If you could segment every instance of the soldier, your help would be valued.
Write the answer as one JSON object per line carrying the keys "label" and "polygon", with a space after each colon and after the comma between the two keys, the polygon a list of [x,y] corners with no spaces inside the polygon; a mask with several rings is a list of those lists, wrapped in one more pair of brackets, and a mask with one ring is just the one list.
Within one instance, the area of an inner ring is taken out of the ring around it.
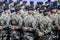
{"label": "soldier", "polygon": [[40,7],[39,10],[39,14],[35,15],[36,16],[37,16],[38,20],[40,16],[42,18],[44,15],[43,16],[45,8],[44,7]]}
{"label": "soldier", "polygon": [[[37,25],[38,29],[37,31],[39,31],[37,33],[39,38],[37,39],[41,40],[43,39],[39,37],[43,35],[43,34],[40,30],[39,28],[41,28],[39,27],[43,25],[39,25],[43,23],[39,23],[43,20],[44,16],[44,9],[45,11],[44,7],[40,7],[39,10],[39,14],[34,16],[36,17],[38,22],[38,27]],[[40,34],[40,35],[39,36],[39,34]]]}
{"label": "soldier", "polygon": [[24,39],[22,40],[34,40],[34,34],[33,33],[36,29],[37,25],[37,21],[34,16],[34,8],[33,7],[29,7],[28,10],[28,16],[24,17],[24,25],[23,29],[24,33]]}
{"label": "soldier", "polygon": [[8,26],[9,25],[10,17],[10,11],[8,6],[6,5],[4,8],[4,12],[2,13],[1,18],[2,18],[7,21]]}
{"label": "soldier", "polygon": [[53,34],[54,35],[52,35],[54,40],[58,37],[57,33],[58,25],[58,18],[57,7],[56,6],[52,6],[52,11],[51,18],[53,22],[52,21],[53,27],[52,28]]}
{"label": "soldier", "polygon": [[48,13],[49,15],[49,11],[47,10],[45,10],[44,13],[44,18],[41,19],[43,20],[39,19],[39,25],[41,26],[38,27],[39,31],[38,36],[41,38],[38,40],[52,40],[51,37],[51,22],[52,24],[51,18],[50,20]]}
{"label": "soldier", "polygon": [[10,22],[10,28],[9,26],[10,30],[9,29],[10,36],[10,40],[20,40],[20,32],[16,30],[16,26],[17,28],[19,23],[14,19],[11,19]]}
{"label": "soldier", "polygon": [[51,10],[52,9],[51,19],[54,21],[56,18],[58,14],[57,11],[57,7],[56,6],[52,6]]}
{"label": "soldier", "polygon": [[[0,40],[8,40],[7,39],[8,34],[7,31],[7,26],[8,28],[6,21],[5,19],[4,21],[4,19],[0,17]],[[3,39],[1,39],[1,38],[2,38]]]}
{"label": "soldier", "polygon": [[58,40],[60,40],[60,4],[58,7],[58,20],[57,25],[58,23],[57,27],[58,25]]}
{"label": "soldier", "polygon": [[16,12],[15,16],[17,19],[15,20],[19,21],[19,26],[22,27],[22,23],[23,19],[21,14],[22,14],[21,10],[21,6],[17,6],[15,10],[16,10]]}
{"label": "soldier", "polygon": [[21,14],[21,6],[16,6],[15,8],[15,12],[16,11],[14,15],[11,15],[11,20],[14,19],[18,22],[18,24],[16,28],[16,30],[20,32],[21,36],[19,37],[22,38],[21,35],[22,37],[22,22],[23,20]]}
{"label": "soldier", "polygon": [[[47,10],[47,12],[45,12],[45,17],[47,21],[47,25],[46,25],[48,28],[47,27],[48,31],[46,29],[46,33],[49,33],[46,35],[48,38],[46,39],[52,40],[52,33],[51,35],[52,31],[52,25],[53,27],[52,22],[52,20],[50,18],[51,12],[50,11],[52,10]],[[47,35],[48,35],[49,36],[47,36]]]}
{"label": "soldier", "polygon": [[[6,25],[4,25],[4,29],[7,29],[3,32],[6,32],[7,30],[7,34],[5,35],[8,35],[8,30],[9,32],[8,28],[9,30],[9,26],[10,16],[10,11],[8,6],[6,5],[4,8],[4,12],[2,13],[1,18],[2,19],[5,21],[6,21]],[[7,36],[7,37],[8,37],[8,36]]]}

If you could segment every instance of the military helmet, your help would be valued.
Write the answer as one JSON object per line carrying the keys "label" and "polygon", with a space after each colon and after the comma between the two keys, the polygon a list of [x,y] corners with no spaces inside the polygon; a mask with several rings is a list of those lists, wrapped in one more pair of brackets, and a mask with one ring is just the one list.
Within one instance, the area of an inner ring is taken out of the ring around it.
{"label": "military helmet", "polygon": [[15,12],[15,8],[13,7],[10,8],[11,13]]}
{"label": "military helmet", "polygon": [[7,5],[5,6],[4,7],[4,11],[9,9],[9,6]]}
{"label": "military helmet", "polygon": [[33,5],[34,3],[34,1],[30,1],[30,4]]}
{"label": "military helmet", "polygon": [[19,5],[15,7],[15,11],[17,12],[17,11],[21,10],[21,5]]}
{"label": "military helmet", "polygon": [[34,7],[30,6],[28,7],[28,11],[33,10],[35,10]]}
{"label": "military helmet", "polygon": [[46,6],[43,6],[39,7],[39,10],[45,10],[46,8]]}

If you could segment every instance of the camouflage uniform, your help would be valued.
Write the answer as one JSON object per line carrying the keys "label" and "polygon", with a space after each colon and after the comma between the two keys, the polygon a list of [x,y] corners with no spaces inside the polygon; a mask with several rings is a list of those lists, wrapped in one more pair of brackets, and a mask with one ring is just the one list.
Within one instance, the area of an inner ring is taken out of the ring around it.
{"label": "camouflage uniform", "polygon": [[[52,22],[52,20],[47,16],[45,16],[45,18],[46,22],[45,20],[46,24],[44,24],[45,28],[46,29],[42,28],[46,31],[44,31],[44,35],[43,38],[45,36],[46,37],[45,40],[52,40],[51,32],[52,32],[51,26]],[[44,23],[44,22],[43,21],[43,23]]]}
{"label": "camouflage uniform", "polygon": [[60,4],[58,7],[58,40],[60,40]]}
{"label": "camouflage uniform", "polygon": [[15,19],[11,19],[10,24],[10,28],[9,26],[10,30],[9,31],[10,35],[9,33],[10,37],[10,40],[20,40],[20,33],[21,32],[17,31],[17,27],[19,27],[18,24],[19,24]]}
{"label": "camouflage uniform", "polygon": [[40,13],[37,11],[35,11],[35,15],[38,15]]}
{"label": "camouflage uniform", "polygon": [[58,19],[58,40],[60,40],[60,14],[59,12]]}
{"label": "camouflage uniform", "polygon": [[42,38],[41,36],[39,40],[52,40],[51,32],[52,30],[51,29],[52,25],[51,27],[52,23],[52,21],[48,15],[50,11],[51,10],[45,10],[44,12],[44,16],[41,17],[40,15],[40,17],[38,21],[39,21],[38,24],[39,22],[39,27],[38,28],[41,33],[42,31]]}
{"label": "camouflage uniform", "polygon": [[[41,17],[38,19],[38,27],[39,31],[43,33],[42,38],[41,36],[39,40],[51,40],[49,39],[50,35],[47,33],[51,33],[51,25],[50,27],[51,23],[51,19],[48,17],[42,16],[44,17],[39,16]],[[44,38],[46,39],[43,39]]]}
{"label": "camouflage uniform", "polygon": [[2,24],[0,26],[2,26],[2,30],[0,30],[0,38],[3,38],[1,39],[0,40],[7,40],[8,32],[7,34],[7,29],[6,28],[8,27],[6,21],[6,19],[5,21],[2,17],[0,20],[0,24]]}
{"label": "camouflage uniform", "polygon": [[8,26],[9,24],[10,18],[10,14],[2,13],[1,18],[2,18],[7,21]]}
{"label": "camouflage uniform", "polygon": [[[21,10],[17,8],[20,8],[17,6],[16,8],[18,9],[15,9],[16,11],[14,14],[10,15],[12,21],[13,19],[13,24],[17,24],[19,25],[15,26],[16,31],[15,29],[14,31],[12,30],[11,29],[12,33],[10,34],[14,36],[13,33],[15,32],[15,37],[17,36],[20,38],[17,40],[21,40],[19,39],[23,37],[21,37],[22,33],[21,35],[22,27],[22,23],[23,19],[21,18],[23,18],[22,14],[18,14],[17,11]],[[11,36],[11,40],[16,40],[16,38],[15,38]],[[19,36],[18,35],[19,32]],[[16,22],[17,22],[18,23],[16,23]],[[16,32],[17,32],[17,33],[16,34]]]}
{"label": "camouflage uniform", "polygon": [[27,27],[29,29],[26,31],[24,31],[24,40],[34,40],[34,38],[33,34],[34,30],[36,30],[37,23],[36,25],[37,21],[34,17],[35,16],[31,16],[29,15],[25,17],[24,20],[24,27]]}
{"label": "camouflage uniform", "polygon": [[52,14],[50,18],[53,22],[51,23],[53,24],[52,31],[52,36],[53,38],[57,38],[58,37],[56,33],[57,33],[58,25],[58,14],[56,13],[57,14]]}
{"label": "camouflage uniform", "polygon": [[23,17],[23,18],[27,16],[28,15],[27,11],[24,11],[23,15],[22,13]]}
{"label": "camouflage uniform", "polygon": [[[20,26],[22,27],[22,22],[23,20],[21,16],[19,15],[21,14],[13,14],[15,15],[11,15],[11,19],[15,19],[18,23],[19,21],[19,26]],[[17,28],[17,29],[20,28],[20,27]]]}

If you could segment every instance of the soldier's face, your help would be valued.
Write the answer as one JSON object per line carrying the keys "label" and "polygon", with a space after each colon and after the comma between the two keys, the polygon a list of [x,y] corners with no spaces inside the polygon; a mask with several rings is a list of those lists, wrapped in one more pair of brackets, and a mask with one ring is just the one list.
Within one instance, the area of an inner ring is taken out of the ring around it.
{"label": "soldier's face", "polygon": [[58,13],[60,13],[60,10],[58,10]]}
{"label": "soldier's face", "polygon": [[43,13],[43,10],[39,10],[39,13]]}
{"label": "soldier's face", "polygon": [[13,30],[15,30],[16,27],[12,25],[11,28]]}
{"label": "soldier's face", "polygon": [[0,26],[0,30],[2,30],[2,26]]}
{"label": "soldier's face", "polygon": [[22,14],[22,10],[19,10],[18,13],[21,14]]}
{"label": "soldier's face", "polygon": [[33,15],[34,14],[34,10],[30,10],[29,12],[28,10],[28,13]]}
{"label": "soldier's face", "polygon": [[5,13],[8,14],[10,13],[10,10],[6,10]]}
{"label": "soldier's face", "polygon": [[52,12],[55,13],[57,12],[57,9],[53,9]]}

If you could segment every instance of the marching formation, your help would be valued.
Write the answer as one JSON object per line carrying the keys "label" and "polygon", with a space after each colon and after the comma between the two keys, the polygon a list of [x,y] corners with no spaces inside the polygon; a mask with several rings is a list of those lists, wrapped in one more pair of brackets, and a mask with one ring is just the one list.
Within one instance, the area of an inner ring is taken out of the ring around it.
{"label": "marching formation", "polygon": [[23,2],[21,6],[19,3],[20,2],[11,2],[8,4],[4,2],[0,2],[0,40],[58,40],[59,39],[60,40],[59,36],[60,38],[60,4],[57,8],[57,6],[55,6],[55,3],[51,8],[48,4],[50,3],[46,2],[46,6],[45,4],[44,6],[42,2],[37,2],[38,6],[37,4],[34,8],[33,2],[30,2],[31,5],[26,5],[25,6],[26,2],[25,0],[24,3]]}

